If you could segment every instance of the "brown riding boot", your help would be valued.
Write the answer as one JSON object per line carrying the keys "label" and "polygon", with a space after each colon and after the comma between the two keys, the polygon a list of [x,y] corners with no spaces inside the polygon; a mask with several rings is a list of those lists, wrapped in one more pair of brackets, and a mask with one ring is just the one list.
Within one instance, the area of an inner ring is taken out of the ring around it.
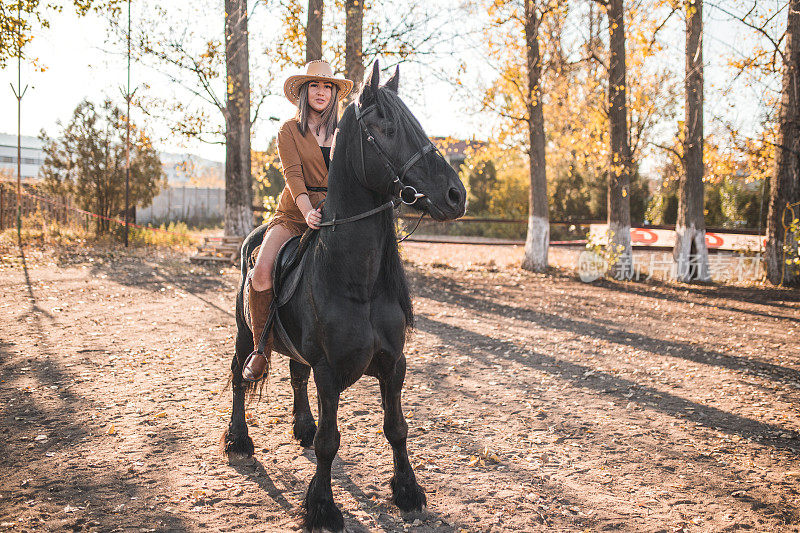
{"label": "brown riding boot", "polygon": [[257,291],[252,288],[251,279],[247,285],[248,292],[250,316],[254,341],[254,351],[248,356],[243,373],[243,379],[252,382],[258,381],[263,375],[268,366],[271,353],[273,339],[270,331],[263,354],[258,352],[258,345],[263,330],[267,321],[270,307],[274,296],[273,289],[269,289],[262,291]]}

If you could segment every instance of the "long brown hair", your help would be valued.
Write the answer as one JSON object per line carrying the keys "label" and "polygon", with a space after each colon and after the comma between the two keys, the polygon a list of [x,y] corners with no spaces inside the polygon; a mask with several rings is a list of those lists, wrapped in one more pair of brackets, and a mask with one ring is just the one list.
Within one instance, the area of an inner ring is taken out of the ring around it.
{"label": "long brown hair", "polygon": [[[335,131],[338,124],[338,95],[339,87],[334,83],[332,83],[331,98],[327,107],[321,114],[320,124],[317,128],[316,134],[318,135],[323,128],[325,129],[326,139],[330,138]],[[311,80],[302,84],[299,90],[298,113],[297,118],[299,122],[301,133],[305,136],[309,129],[308,124],[308,119],[311,109],[308,98],[308,91]]]}

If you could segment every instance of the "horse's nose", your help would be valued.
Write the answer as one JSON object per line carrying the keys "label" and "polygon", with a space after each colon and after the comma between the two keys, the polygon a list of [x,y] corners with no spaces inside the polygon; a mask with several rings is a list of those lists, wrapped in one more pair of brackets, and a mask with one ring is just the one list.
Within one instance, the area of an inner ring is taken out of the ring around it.
{"label": "horse's nose", "polygon": [[453,207],[457,207],[461,205],[462,197],[461,191],[454,187],[451,187],[448,192],[447,197],[448,203]]}

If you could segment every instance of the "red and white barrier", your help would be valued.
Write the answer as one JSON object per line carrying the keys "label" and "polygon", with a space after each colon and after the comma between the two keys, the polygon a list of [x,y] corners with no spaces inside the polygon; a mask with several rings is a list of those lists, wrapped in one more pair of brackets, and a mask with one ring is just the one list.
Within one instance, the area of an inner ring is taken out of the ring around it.
{"label": "red and white barrier", "polygon": [[[756,252],[765,248],[766,242],[766,236],[721,232],[706,232],[705,241],[709,249],[743,252]],[[631,229],[631,242],[634,247],[664,247],[669,248],[674,247],[676,239],[676,230],[635,227]],[[590,241],[603,245],[608,244],[608,224],[590,224]]]}

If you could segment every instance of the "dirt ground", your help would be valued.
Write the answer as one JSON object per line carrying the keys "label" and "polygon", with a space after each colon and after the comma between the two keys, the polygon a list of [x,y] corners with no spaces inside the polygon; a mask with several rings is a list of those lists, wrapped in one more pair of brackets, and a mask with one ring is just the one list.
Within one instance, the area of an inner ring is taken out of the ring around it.
{"label": "dirt ground", "polygon": [[[744,287],[670,285],[604,281],[589,285],[562,271],[540,276],[515,268],[512,260],[519,248],[409,245],[403,248],[414,293],[417,326],[407,345],[409,370],[403,397],[410,427],[409,452],[428,500],[427,512],[403,516],[390,502],[391,451],[382,434],[378,384],[366,377],[343,394],[339,418],[343,442],[334,466],[334,494],[351,531],[800,531],[800,292]],[[256,454],[253,464],[230,466],[218,456],[218,441],[226,425],[231,401],[226,385],[234,332],[233,297],[239,274],[235,269],[195,266],[177,252],[31,248],[7,247],[0,253],[0,530],[201,531],[299,531],[301,501],[314,469],[314,454],[290,439],[291,401],[287,361],[277,358],[266,396],[248,407]]]}

